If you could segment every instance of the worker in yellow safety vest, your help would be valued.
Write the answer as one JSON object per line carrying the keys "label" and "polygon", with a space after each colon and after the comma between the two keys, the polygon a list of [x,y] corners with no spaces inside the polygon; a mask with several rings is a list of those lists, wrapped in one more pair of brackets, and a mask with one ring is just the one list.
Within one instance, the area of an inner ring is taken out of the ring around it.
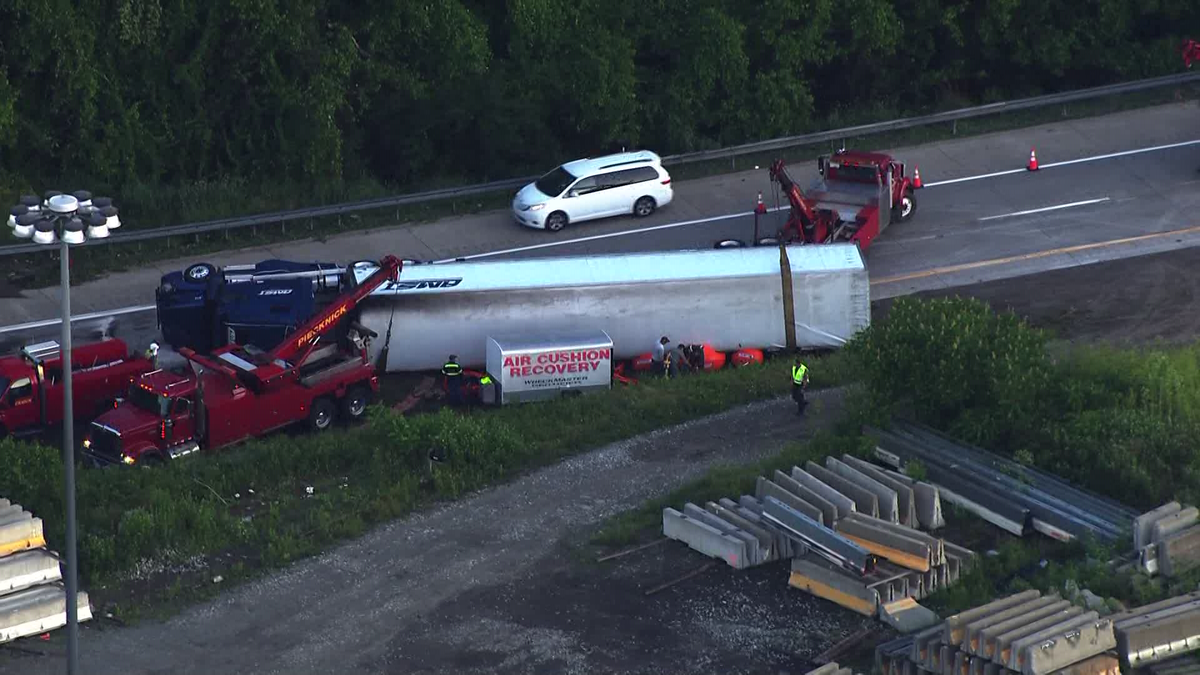
{"label": "worker in yellow safety vest", "polygon": [[797,415],[803,415],[806,406],[805,391],[809,381],[808,367],[804,364],[798,355],[792,367],[792,397],[798,406]]}

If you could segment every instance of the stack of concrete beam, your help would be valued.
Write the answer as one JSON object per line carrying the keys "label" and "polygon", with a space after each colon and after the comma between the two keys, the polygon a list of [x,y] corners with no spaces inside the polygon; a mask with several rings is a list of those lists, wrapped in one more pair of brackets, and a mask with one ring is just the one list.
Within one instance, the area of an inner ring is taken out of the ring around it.
{"label": "stack of concrete beam", "polygon": [[1117,614],[1112,616],[1115,627],[1119,655],[1124,665],[1131,669],[1140,668],[1193,652],[1200,648],[1200,592],[1193,592]]}
{"label": "stack of concrete beam", "polygon": [[[6,499],[0,499],[0,643],[57,629],[66,624],[66,592],[61,582],[61,568],[58,556],[47,550],[41,519]],[[79,622],[92,619],[90,604],[86,593],[80,592],[77,597]]]}
{"label": "stack of concrete beam", "polygon": [[1200,675],[1200,656],[1193,654],[1186,654],[1181,656],[1174,657],[1147,665],[1143,672],[1147,671],[1152,675]]}
{"label": "stack of concrete beam", "polygon": [[875,440],[877,458],[902,473],[910,462],[920,462],[929,482],[937,486],[941,497],[1018,536],[1023,536],[1033,531],[1064,541],[1087,535],[1114,542],[1127,536],[1127,528],[1137,512],[1111,499],[1082,490],[1048,473],[1022,465],[982,449],[959,442],[929,428],[906,422],[896,422],[889,432],[865,426],[864,433]]}
{"label": "stack of concrete beam", "polygon": [[1035,589],[1004,598],[950,617],[940,625],[879,645],[876,650],[876,663],[882,675],[915,675],[919,671],[951,675],[1004,675],[1009,671],[1026,675],[1117,675],[1120,670],[1119,660],[1111,652],[1117,643],[1112,620],[1084,610],[1054,595],[1043,597]]}
{"label": "stack of concrete beam", "polygon": [[1167,577],[1175,576],[1200,562],[1200,510],[1193,506],[1185,507],[1178,502],[1173,501],[1137,517],[1133,521],[1134,548],[1138,555],[1138,567],[1148,575],[1162,574]]}

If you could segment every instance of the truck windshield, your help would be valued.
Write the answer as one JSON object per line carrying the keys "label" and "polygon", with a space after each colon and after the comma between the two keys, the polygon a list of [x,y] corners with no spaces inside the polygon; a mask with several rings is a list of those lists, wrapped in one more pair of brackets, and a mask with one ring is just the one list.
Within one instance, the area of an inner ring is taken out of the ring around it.
{"label": "truck windshield", "polygon": [[878,168],[870,165],[866,166],[854,166],[842,165],[834,169],[834,176],[835,180],[869,183],[876,183],[878,172]]}
{"label": "truck windshield", "polygon": [[169,399],[163,396],[158,395],[139,386],[135,386],[130,388],[129,397],[129,401],[135,406],[157,416],[165,417],[168,410]]}
{"label": "truck windshield", "polygon": [[558,197],[577,177],[573,175],[560,166],[538,179],[535,184],[536,188],[541,192],[551,197]]}

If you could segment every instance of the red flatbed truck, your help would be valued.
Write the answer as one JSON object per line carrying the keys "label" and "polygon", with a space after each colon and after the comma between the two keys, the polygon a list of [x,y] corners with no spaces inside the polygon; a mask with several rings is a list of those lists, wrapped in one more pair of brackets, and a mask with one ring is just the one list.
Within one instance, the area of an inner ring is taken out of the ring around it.
{"label": "red flatbed truck", "polygon": [[[62,424],[64,407],[63,364],[60,348],[57,342],[50,341],[25,346],[18,354],[0,358],[0,438],[10,434],[17,436],[31,435]],[[116,399],[122,396],[137,377],[152,370],[155,365],[148,359],[129,352],[125,342],[115,338],[79,345],[71,352],[73,401],[75,416],[81,420],[90,418],[111,407]]]}
{"label": "red flatbed truck", "polygon": [[[205,450],[216,450],[305,420],[316,431],[328,429],[340,413],[350,419],[361,417],[379,388],[376,372],[368,357],[367,341],[375,334],[352,320],[350,315],[359,302],[384,283],[397,278],[402,263],[392,255],[381,261],[380,269],[318,313],[271,351],[265,353],[229,344],[204,357],[185,347],[179,351],[190,363],[193,372],[184,374],[158,370],[142,376],[130,390],[130,398],[94,421],[84,440],[84,456],[93,464],[153,465]],[[336,328],[345,325],[344,336],[333,335]]]}

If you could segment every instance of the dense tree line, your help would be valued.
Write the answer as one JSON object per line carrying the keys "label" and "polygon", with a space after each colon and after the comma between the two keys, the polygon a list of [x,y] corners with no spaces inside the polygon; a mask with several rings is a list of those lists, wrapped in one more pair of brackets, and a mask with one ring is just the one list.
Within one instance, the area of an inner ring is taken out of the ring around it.
{"label": "dense tree line", "polygon": [[1200,25],[1200,2],[1182,0],[552,0],[6,0],[0,8],[0,135],[0,171],[10,187],[84,178],[117,188],[131,183],[179,185],[228,177],[302,185],[368,179],[396,184],[422,182],[432,176],[493,179],[625,143],[671,153],[802,132],[827,122],[906,113],[947,102],[962,104],[1178,71],[1182,33]]}

